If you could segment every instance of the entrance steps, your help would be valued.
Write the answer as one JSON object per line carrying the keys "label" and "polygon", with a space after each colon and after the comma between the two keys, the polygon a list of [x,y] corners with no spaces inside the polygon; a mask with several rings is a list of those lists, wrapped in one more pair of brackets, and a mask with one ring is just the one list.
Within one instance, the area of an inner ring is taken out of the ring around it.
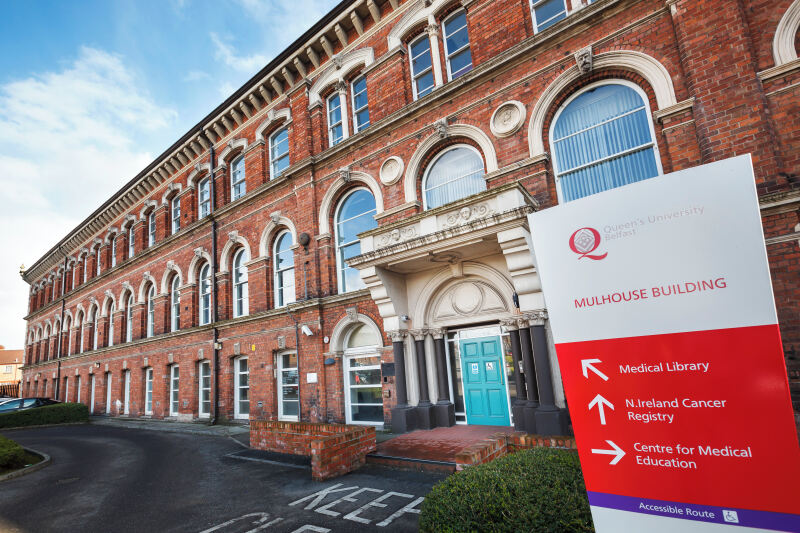
{"label": "entrance steps", "polygon": [[385,455],[378,453],[371,453],[366,456],[366,462],[370,464],[375,464],[405,470],[432,472],[452,473],[456,471],[456,463],[454,462],[433,460],[408,457],[400,457]]}

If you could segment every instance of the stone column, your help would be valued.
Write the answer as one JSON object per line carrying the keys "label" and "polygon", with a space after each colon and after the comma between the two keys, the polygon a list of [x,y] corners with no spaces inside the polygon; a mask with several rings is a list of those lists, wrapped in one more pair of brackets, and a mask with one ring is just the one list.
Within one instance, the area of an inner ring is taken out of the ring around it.
{"label": "stone column", "polygon": [[352,104],[348,102],[347,90],[348,84],[340,78],[336,84],[335,89],[339,95],[340,101],[340,109],[342,116],[343,140],[349,138],[349,113],[353,111],[351,108]]}
{"label": "stone column", "polygon": [[535,413],[539,405],[538,398],[538,391],[531,339],[528,327],[528,321],[525,319],[518,319],[518,331],[520,338],[521,352],[525,377],[527,395],[527,399],[523,411],[523,430],[529,433],[537,433]]}
{"label": "stone column", "polygon": [[417,408],[418,426],[421,429],[432,429],[435,425],[434,407],[430,401],[429,394],[427,376],[427,368],[425,348],[425,339],[429,331],[423,329],[409,331],[415,342],[415,348],[418,376],[419,400]]}
{"label": "stone column", "polygon": [[555,406],[550,359],[545,327],[548,313],[544,310],[539,310],[525,315],[529,322],[530,335],[533,340],[533,351],[540,403],[535,415],[537,432],[542,436],[557,435],[565,435],[567,431],[567,415],[566,411]]}
{"label": "stone column", "polygon": [[520,336],[516,318],[501,320],[501,325],[509,334],[512,352],[512,362],[514,370],[514,378],[516,394],[515,400],[511,406],[515,429],[519,431],[524,431],[524,407],[526,404],[526,391],[524,382],[522,376],[521,366],[522,356],[520,340]]}
{"label": "stone column", "polygon": [[445,342],[446,329],[436,329],[431,331],[434,340],[436,364],[438,392],[437,402],[435,406],[435,419],[437,427],[449,427],[455,425],[454,405],[450,400],[448,392],[447,366]]}
{"label": "stone column", "polygon": [[395,391],[397,403],[395,408],[391,409],[392,425],[392,433],[403,433],[417,429],[417,423],[416,410],[408,405],[405,372],[405,343],[406,331],[390,331],[388,334],[392,340],[395,371]]}
{"label": "stone column", "polygon": [[432,15],[429,18],[429,23],[426,29],[430,42],[431,55],[433,71],[434,75],[435,87],[441,86],[444,82],[441,64],[442,64],[440,53],[439,42],[438,37],[440,32],[439,27],[436,23]]}

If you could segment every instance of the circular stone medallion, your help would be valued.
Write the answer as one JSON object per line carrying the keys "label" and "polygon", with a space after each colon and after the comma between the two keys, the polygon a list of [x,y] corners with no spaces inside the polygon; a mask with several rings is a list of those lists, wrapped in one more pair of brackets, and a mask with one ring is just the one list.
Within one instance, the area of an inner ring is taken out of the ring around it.
{"label": "circular stone medallion", "polygon": [[401,176],[404,168],[404,163],[398,156],[391,156],[384,161],[380,169],[380,180],[385,185],[391,185],[397,182]]}
{"label": "circular stone medallion", "polygon": [[497,137],[507,137],[513,134],[520,129],[524,121],[526,113],[525,107],[521,102],[512,100],[501,104],[494,112],[490,120],[490,128],[493,134]]}

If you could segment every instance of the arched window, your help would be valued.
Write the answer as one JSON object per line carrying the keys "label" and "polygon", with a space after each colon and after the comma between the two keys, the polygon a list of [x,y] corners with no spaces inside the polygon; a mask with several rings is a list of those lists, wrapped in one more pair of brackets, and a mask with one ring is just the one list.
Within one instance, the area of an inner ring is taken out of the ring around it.
{"label": "arched window", "polygon": [[382,346],[381,339],[372,328],[362,323],[354,327],[349,333],[345,341],[344,362],[346,400],[346,423],[353,424],[382,425],[384,421],[381,378],[381,363],[380,350]]}
{"label": "arched window", "polygon": [[409,44],[409,56],[411,68],[413,96],[415,100],[428,94],[434,89],[435,85],[433,66],[430,44],[430,39],[427,33],[423,31],[423,34]]}
{"label": "arched window", "polygon": [[274,247],[273,261],[274,267],[274,281],[276,300],[276,307],[282,307],[288,304],[296,301],[294,263],[294,257],[292,247],[292,238],[291,233],[287,231],[283,231],[277,236]]}
{"label": "arched window", "polygon": [[198,187],[198,198],[199,218],[202,219],[210,214],[211,203],[210,184],[210,180],[206,178],[199,182]]}
{"label": "arched window", "polygon": [[146,329],[146,336],[150,337],[154,336],[155,308],[155,289],[152,283],[148,289],[146,305],[147,306]]}
{"label": "arched window", "polygon": [[284,128],[274,133],[270,138],[270,145],[271,179],[274,179],[281,175],[284,170],[290,165],[289,150],[288,129]]}
{"label": "arched window", "polygon": [[94,306],[91,321],[92,319],[92,349],[94,350],[98,349],[99,337],[99,330],[98,326],[99,316],[98,308]]}
{"label": "arched window", "polygon": [[178,276],[174,275],[171,282],[170,294],[171,314],[170,319],[172,333],[180,329],[180,293],[179,289],[180,281]]}
{"label": "arched window", "polygon": [[49,359],[50,332],[50,326],[48,325],[45,329],[43,338],[44,342],[44,349],[42,359],[45,361]]}
{"label": "arched window", "polygon": [[246,264],[249,259],[246,249],[242,248],[235,255],[233,261],[233,292],[234,300],[233,304],[234,312],[234,317],[246,316],[248,312],[248,273]]}
{"label": "arched window", "polygon": [[246,193],[245,170],[244,156],[240,156],[232,162],[231,169],[231,202],[241,197]]}
{"label": "arched window", "polygon": [[108,315],[108,333],[107,346],[114,346],[114,316],[116,309],[115,303],[114,305],[113,301],[110,305]]}
{"label": "arched window", "polygon": [[86,283],[88,278],[88,272],[89,268],[88,261],[88,253],[83,259],[82,264],[83,266],[82,283]]}
{"label": "arched window", "polygon": [[337,274],[340,293],[357,290],[365,287],[357,271],[346,264],[346,260],[360,254],[360,241],[357,236],[360,233],[377,227],[377,223],[374,218],[376,211],[376,203],[373,195],[368,189],[360,188],[347,194],[339,204],[335,217],[335,232],[337,252]]}
{"label": "arched window", "polygon": [[450,15],[443,23],[444,31],[444,40],[448,76],[451,81],[468,72],[472,69],[472,64],[470,47],[466,16],[466,10],[460,10]]}
{"label": "arched window", "polygon": [[205,325],[211,323],[211,270],[210,266],[207,262],[200,270],[200,281],[199,286],[200,296],[199,301],[200,305],[199,314],[199,319],[200,325]]}
{"label": "arched window", "polygon": [[129,294],[127,301],[125,312],[125,342],[132,342],[133,326],[133,316],[132,312],[134,301],[133,294]]}
{"label": "arched window", "polygon": [[610,189],[656,176],[661,173],[648,104],[644,93],[636,86],[626,82],[616,81],[591,85],[567,100],[555,115],[550,136],[559,200],[566,202]]}
{"label": "arched window", "polygon": [[443,151],[436,156],[426,170],[423,179],[423,193],[425,201],[425,209],[430,209],[441,206],[486,190],[484,163],[480,154],[473,147],[466,145],[456,145]]}

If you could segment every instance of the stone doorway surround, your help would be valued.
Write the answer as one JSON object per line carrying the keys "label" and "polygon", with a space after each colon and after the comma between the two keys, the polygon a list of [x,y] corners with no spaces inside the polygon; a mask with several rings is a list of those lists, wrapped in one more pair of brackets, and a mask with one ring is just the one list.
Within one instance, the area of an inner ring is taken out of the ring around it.
{"label": "stone doorway surround", "polygon": [[527,389],[516,383],[518,403],[524,398],[524,405],[513,405],[517,428],[533,433],[538,428],[542,434],[563,435],[567,427],[560,377],[546,329],[546,315],[541,287],[531,253],[531,237],[526,217],[538,207],[536,200],[517,182],[487,190],[452,203],[360,234],[362,254],[349,260],[348,264],[359,271],[384,321],[384,328],[393,343],[396,407],[392,409],[392,430],[399,433],[455,424],[454,407],[449,396],[445,342],[446,328],[463,327],[479,323],[500,322],[510,334],[526,373]]}

